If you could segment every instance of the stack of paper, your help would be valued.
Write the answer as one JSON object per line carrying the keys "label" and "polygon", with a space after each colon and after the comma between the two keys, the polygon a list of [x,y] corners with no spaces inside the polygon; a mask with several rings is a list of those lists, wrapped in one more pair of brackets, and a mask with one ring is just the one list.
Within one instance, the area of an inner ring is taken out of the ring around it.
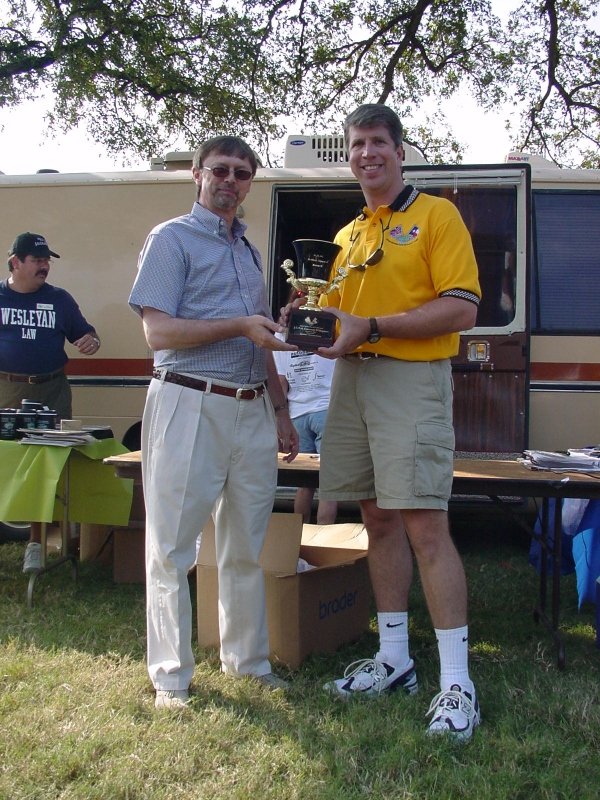
{"label": "stack of paper", "polygon": [[68,447],[72,447],[97,441],[92,435],[85,431],[66,431],[50,429],[19,429],[24,435],[20,444],[33,445],[46,445]]}
{"label": "stack of paper", "polygon": [[525,458],[519,460],[528,468],[556,471],[575,472],[600,472],[600,450],[596,448],[586,448],[582,450],[570,450],[566,453],[530,450],[523,451]]}
{"label": "stack of paper", "polygon": [[592,457],[600,458],[600,445],[595,445],[597,446],[592,446],[578,449],[574,448],[569,448],[567,452],[571,455],[586,455]]}

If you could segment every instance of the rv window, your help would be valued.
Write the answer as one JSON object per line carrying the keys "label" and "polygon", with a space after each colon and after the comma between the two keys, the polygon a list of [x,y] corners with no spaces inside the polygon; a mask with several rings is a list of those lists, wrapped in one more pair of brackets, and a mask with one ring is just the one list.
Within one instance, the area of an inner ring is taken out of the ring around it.
{"label": "rv window", "polygon": [[512,322],[515,316],[516,296],[516,212],[517,195],[515,187],[489,187],[461,185],[456,193],[450,189],[426,189],[428,193],[446,197],[456,205],[470,232],[479,269],[479,277],[482,295],[477,317],[476,327],[502,327]]}
{"label": "rv window", "polygon": [[533,243],[531,301],[531,324],[533,333],[597,333],[599,326],[598,308],[591,295],[600,280],[600,192],[534,190],[533,195]]}

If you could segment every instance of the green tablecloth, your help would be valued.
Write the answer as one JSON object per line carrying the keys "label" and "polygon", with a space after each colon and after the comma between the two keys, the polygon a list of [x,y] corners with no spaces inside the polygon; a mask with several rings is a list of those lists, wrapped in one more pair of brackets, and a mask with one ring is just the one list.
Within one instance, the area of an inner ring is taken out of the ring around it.
{"label": "green tablecloth", "polygon": [[134,481],[117,477],[112,467],[102,463],[103,459],[109,456],[127,452],[127,448],[112,438],[76,447],[62,447],[46,445],[24,445],[19,442],[0,441],[0,520],[8,521],[49,522],[62,520],[64,515],[63,500],[68,470],[68,521],[125,526],[129,521]]}

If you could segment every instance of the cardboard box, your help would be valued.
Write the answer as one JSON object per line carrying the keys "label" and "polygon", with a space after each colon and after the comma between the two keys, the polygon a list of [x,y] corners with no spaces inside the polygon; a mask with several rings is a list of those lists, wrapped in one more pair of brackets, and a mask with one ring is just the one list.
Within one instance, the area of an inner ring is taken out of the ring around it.
{"label": "cardboard box", "polygon": [[[369,627],[371,591],[367,562],[367,538],[362,525],[346,524],[325,526],[307,525],[303,528],[301,514],[273,513],[261,557],[265,578],[271,657],[296,670],[309,654],[333,652],[343,644],[357,640]],[[197,563],[197,594],[198,642],[201,647],[219,647],[218,613],[217,609],[218,583],[215,552],[214,528],[211,522],[203,532]],[[297,572],[299,557],[315,567],[309,571]]]}
{"label": "cardboard box", "polygon": [[108,566],[113,563],[113,551],[112,530],[110,526],[102,524],[86,523],[80,523],[79,550],[79,557],[81,562],[86,561],[92,561]]}
{"label": "cardboard box", "polygon": [[141,482],[134,482],[132,504],[128,527],[114,528],[112,546],[113,580],[117,583],[145,583],[145,509],[143,493]]}
{"label": "cardboard box", "polygon": [[113,533],[113,579],[115,583],[145,583],[145,528],[114,528]]}

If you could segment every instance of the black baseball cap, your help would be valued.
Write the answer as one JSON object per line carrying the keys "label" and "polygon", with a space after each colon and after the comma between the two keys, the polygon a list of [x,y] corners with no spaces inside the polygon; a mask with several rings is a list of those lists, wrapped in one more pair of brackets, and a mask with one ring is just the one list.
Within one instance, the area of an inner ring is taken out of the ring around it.
{"label": "black baseball cap", "polygon": [[40,258],[50,258],[48,257],[61,258],[58,254],[50,250],[47,242],[44,236],[30,232],[26,232],[17,236],[9,252],[9,256],[16,255],[21,261],[28,255]]}

